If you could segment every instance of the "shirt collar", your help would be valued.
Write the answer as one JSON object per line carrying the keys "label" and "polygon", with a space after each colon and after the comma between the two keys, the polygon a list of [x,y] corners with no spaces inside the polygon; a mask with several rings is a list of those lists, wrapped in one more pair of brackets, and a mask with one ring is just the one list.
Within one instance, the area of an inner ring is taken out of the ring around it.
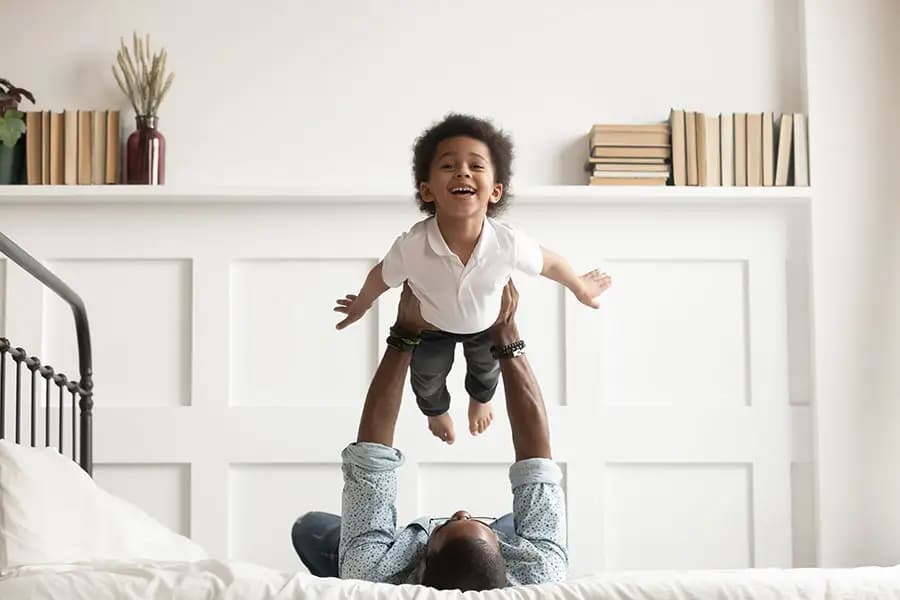
{"label": "shirt collar", "polygon": [[[472,257],[479,261],[488,252],[498,247],[498,243],[496,233],[490,219],[486,217],[483,223],[481,235],[473,253]],[[436,216],[428,220],[426,229],[428,242],[431,248],[437,255],[450,257],[455,255],[449,248],[439,229]]]}

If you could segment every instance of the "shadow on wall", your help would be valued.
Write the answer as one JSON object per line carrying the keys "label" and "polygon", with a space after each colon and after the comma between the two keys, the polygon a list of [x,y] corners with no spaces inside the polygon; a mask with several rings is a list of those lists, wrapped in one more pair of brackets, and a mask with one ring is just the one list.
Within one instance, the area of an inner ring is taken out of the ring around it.
{"label": "shadow on wall", "polygon": [[587,183],[587,175],[584,168],[588,152],[588,133],[573,139],[559,150],[561,151],[556,154],[556,160],[554,178],[554,183],[560,185],[583,185]]}

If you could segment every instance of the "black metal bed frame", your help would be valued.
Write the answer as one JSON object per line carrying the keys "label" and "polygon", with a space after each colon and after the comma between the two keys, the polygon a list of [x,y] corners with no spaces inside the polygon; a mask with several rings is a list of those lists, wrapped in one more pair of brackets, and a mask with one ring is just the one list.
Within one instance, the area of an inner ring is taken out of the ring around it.
{"label": "black metal bed frame", "polygon": [[[30,373],[30,444],[33,448],[36,444],[38,373],[44,381],[45,401],[45,446],[50,446],[50,430],[51,414],[50,409],[51,391],[54,385],[58,392],[58,451],[63,454],[64,391],[71,393],[72,457],[88,474],[92,476],[92,432],[93,384],[90,334],[87,315],[82,299],[65,283],[17,244],[0,232],[0,252],[49,288],[70,305],[74,314],[77,340],[80,380],[69,380],[64,373],[55,373],[50,365],[42,365],[38,357],[28,355],[25,349],[13,346],[8,339],[0,337],[0,440],[6,437],[6,419],[7,355],[13,360],[15,375],[15,442],[20,443],[22,438],[20,428],[23,385],[23,363]],[[80,409],[80,433],[76,429],[76,404]],[[76,458],[76,445],[80,451]]]}

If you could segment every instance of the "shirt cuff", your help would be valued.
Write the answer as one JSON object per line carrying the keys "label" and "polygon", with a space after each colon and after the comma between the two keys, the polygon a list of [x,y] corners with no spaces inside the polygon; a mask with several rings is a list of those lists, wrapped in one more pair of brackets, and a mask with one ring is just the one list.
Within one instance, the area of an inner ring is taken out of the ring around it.
{"label": "shirt cuff", "polygon": [[388,471],[393,470],[401,466],[405,460],[402,452],[397,449],[373,442],[356,442],[348,445],[342,452],[343,463],[353,465],[369,471]]}
{"label": "shirt cuff", "polygon": [[531,458],[516,462],[509,468],[509,476],[511,485],[513,492],[518,486],[535,483],[542,483],[556,485],[560,485],[562,480],[562,472],[558,465],[550,459],[544,458]]}

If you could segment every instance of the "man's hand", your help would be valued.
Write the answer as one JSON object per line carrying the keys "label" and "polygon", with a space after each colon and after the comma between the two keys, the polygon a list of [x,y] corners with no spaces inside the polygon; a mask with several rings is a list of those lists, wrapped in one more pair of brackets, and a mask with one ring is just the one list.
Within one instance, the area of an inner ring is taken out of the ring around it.
{"label": "man's hand", "polygon": [[515,315],[518,305],[519,295],[511,279],[510,279],[502,291],[501,306],[497,319],[490,329],[490,335],[495,346],[503,346],[514,342],[520,339],[516,322],[515,321]]}
{"label": "man's hand", "polygon": [[366,313],[371,306],[371,303],[367,304],[360,300],[358,296],[354,294],[347,294],[345,298],[336,300],[336,305],[333,310],[346,315],[346,317],[336,325],[336,329],[340,330],[357,321]]}
{"label": "man's hand", "polygon": [[420,302],[411,289],[408,282],[404,282],[395,323],[396,328],[406,333],[416,336],[420,335],[423,330],[432,330],[436,328],[422,318]]}
{"label": "man's hand", "polygon": [[576,295],[577,299],[582,303],[593,308],[599,308],[599,302],[596,298],[608,289],[612,283],[612,279],[607,273],[599,271],[595,269],[579,277],[580,288]]}

